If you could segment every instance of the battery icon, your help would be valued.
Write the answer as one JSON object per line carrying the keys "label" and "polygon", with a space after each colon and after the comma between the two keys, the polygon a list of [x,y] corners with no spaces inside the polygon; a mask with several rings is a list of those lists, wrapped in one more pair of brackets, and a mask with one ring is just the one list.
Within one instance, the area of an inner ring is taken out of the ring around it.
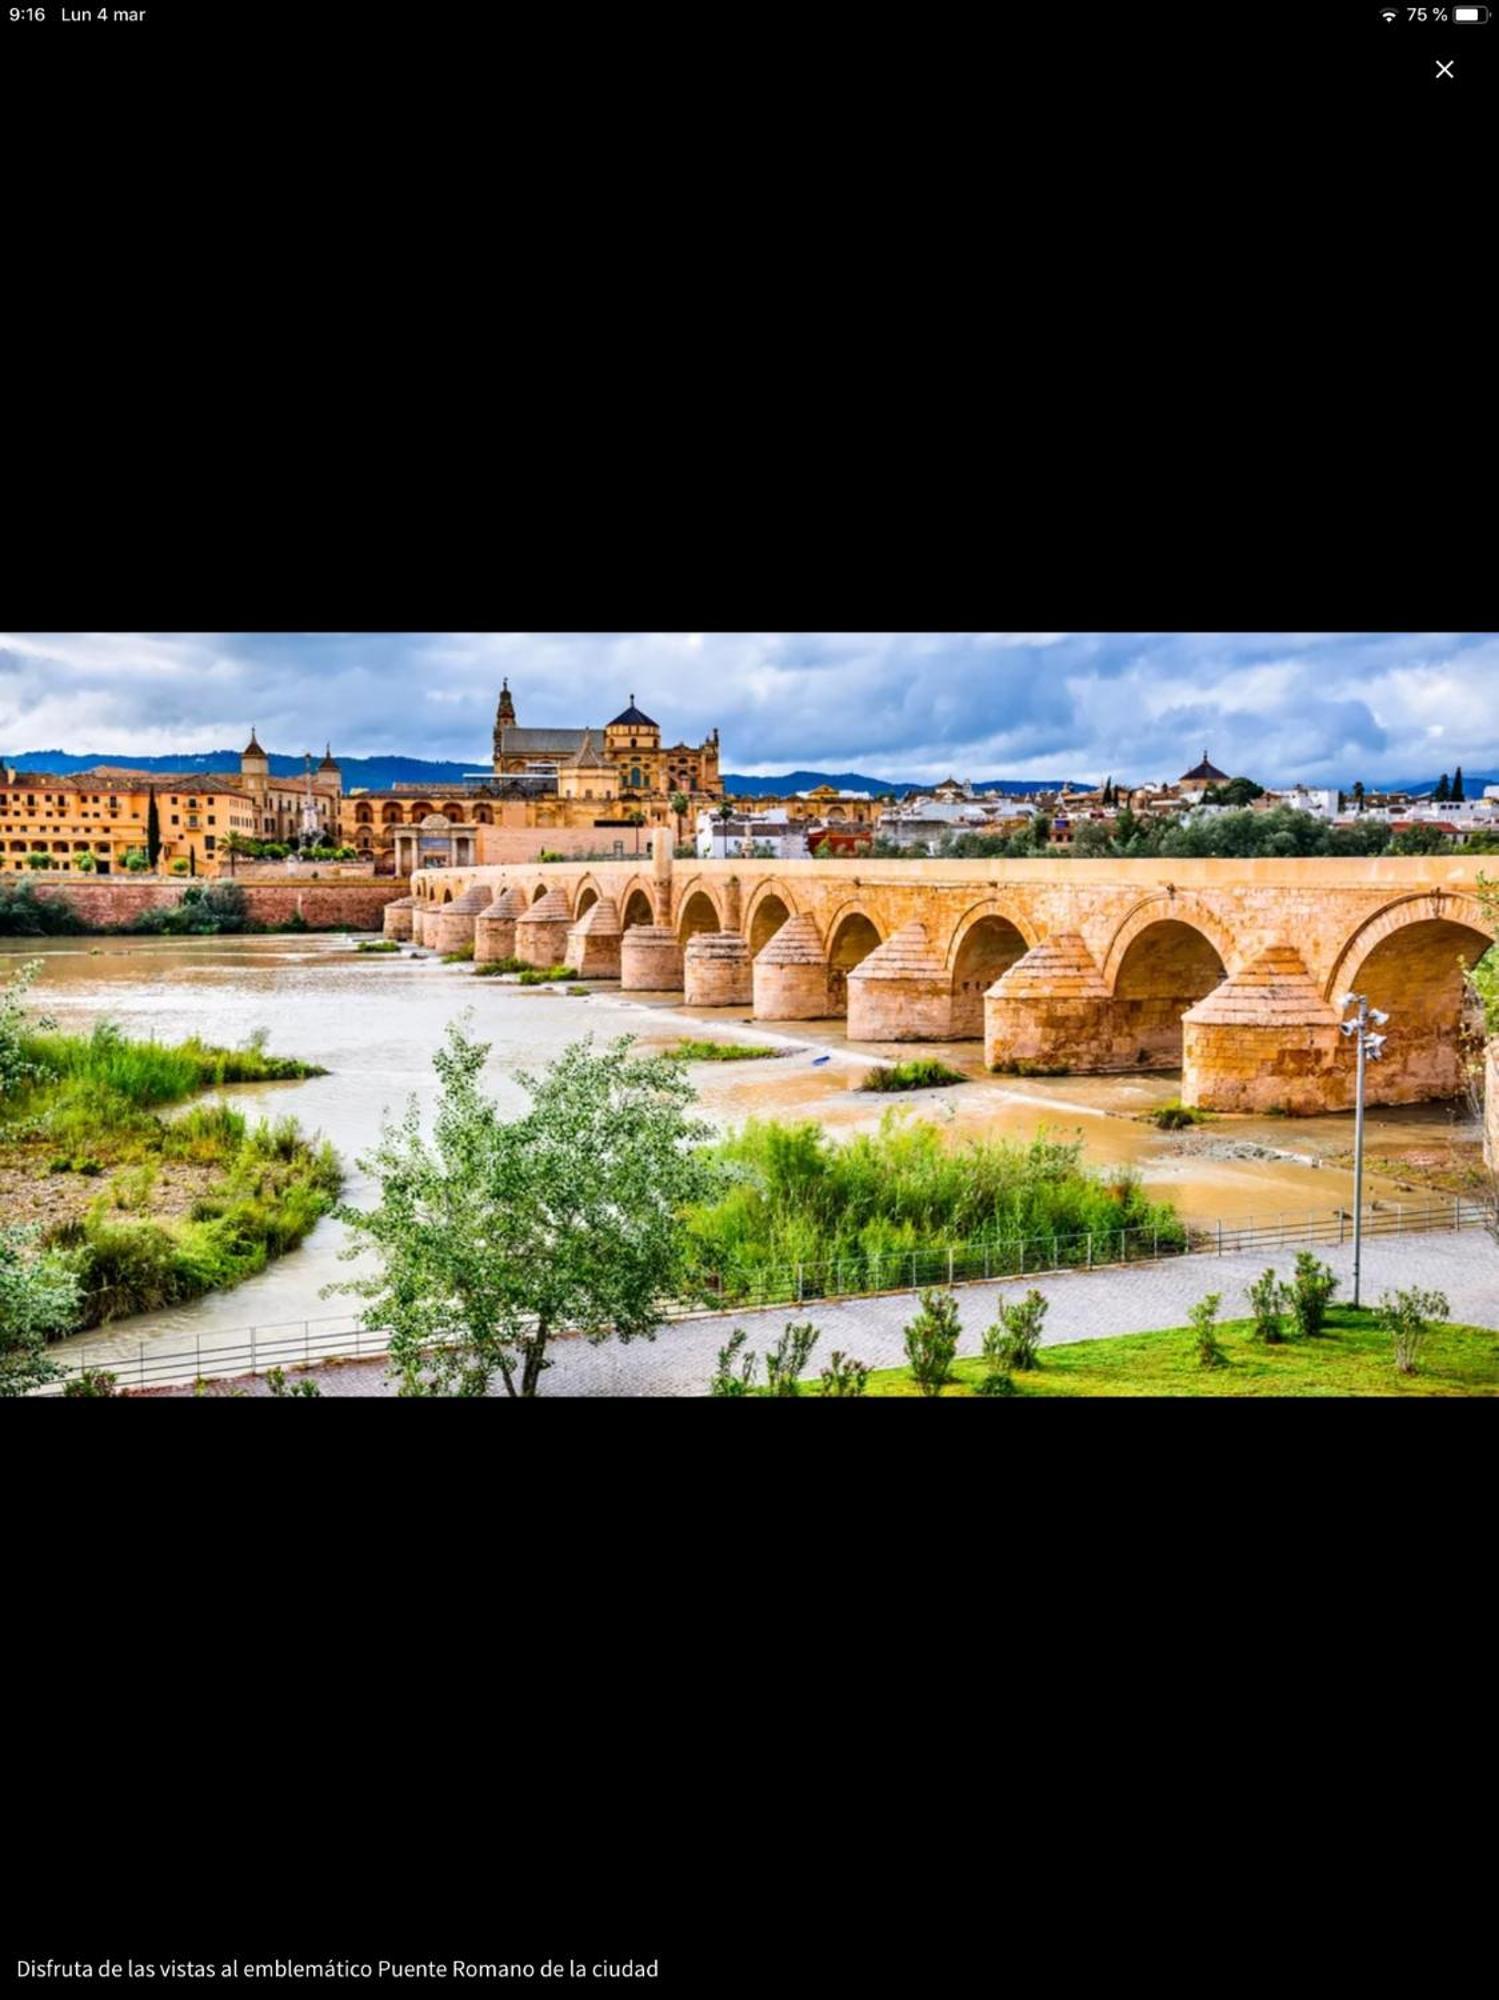
{"label": "battery icon", "polygon": [[1460,23],[1486,23],[1490,17],[1490,11],[1487,5],[1482,6],[1459,6],[1454,9],[1455,22]]}

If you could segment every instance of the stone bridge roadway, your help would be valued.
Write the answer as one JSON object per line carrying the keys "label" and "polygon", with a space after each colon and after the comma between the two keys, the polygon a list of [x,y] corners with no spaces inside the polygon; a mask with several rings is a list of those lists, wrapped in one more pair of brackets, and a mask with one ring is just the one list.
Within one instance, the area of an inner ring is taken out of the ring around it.
{"label": "stone bridge roadway", "polygon": [[1391,1014],[1385,1062],[1369,1069],[1369,1101],[1406,1102],[1455,1095],[1462,1085],[1462,1031],[1475,1025],[1462,976],[1497,934],[1479,894],[1480,856],[1296,860],[673,861],[667,836],[658,834],[652,856],[603,863],[510,864],[424,871],[386,915],[386,931],[448,950],[472,939],[477,960],[514,956],[534,965],[570,964],[583,976],[619,977],[627,990],[682,992],[688,1005],[746,1007],[765,1020],[846,1017],[850,1040],[876,1044],[984,1037],[986,1062],[1012,1074],[1182,1068],[1184,1100],[1211,1109],[1314,1113],[1352,1103],[1353,1047],[1339,1032],[1339,995],[1357,989]]}

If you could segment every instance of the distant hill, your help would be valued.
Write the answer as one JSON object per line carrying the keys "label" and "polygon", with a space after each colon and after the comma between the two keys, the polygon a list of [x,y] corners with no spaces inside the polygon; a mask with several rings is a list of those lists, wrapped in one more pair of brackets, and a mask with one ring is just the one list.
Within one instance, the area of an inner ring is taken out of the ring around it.
{"label": "distant hill", "polygon": [[[891,793],[899,797],[909,791],[928,792],[932,781],[896,780],[849,772],[839,773],[799,770],[779,775],[753,777],[728,773],[723,774],[724,790],[731,795],[751,797],[786,796],[826,785],[842,790],[861,791],[876,795]],[[975,782],[975,791],[1001,791],[1018,795],[1059,789],[1064,780],[1027,781],[996,779]]]}
{"label": "distant hill", "polygon": [[[237,772],[240,767],[240,752],[227,750],[159,756],[142,756],[119,752],[75,755],[56,750],[24,753],[5,759],[14,769],[31,771],[42,770],[68,775],[104,764],[156,772]],[[340,757],[339,761],[345,790],[382,790],[399,781],[438,788],[458,781],[479,766],[395,756]],[[273,776],[300,776],[305,768],[302,757],[271,753],[268,760]]]}

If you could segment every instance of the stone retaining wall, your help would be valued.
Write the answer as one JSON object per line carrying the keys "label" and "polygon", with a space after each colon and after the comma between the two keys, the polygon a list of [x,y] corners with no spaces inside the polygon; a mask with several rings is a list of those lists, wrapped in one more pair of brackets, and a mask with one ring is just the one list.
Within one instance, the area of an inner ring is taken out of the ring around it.
{"label": "stone retaining wall", "polygon": [[[335,881],[248,881],[239,883],[246,896],[251,922],[275,927],[285,925],[298,910],[310,928],[381,930],[385,905],[409,893],[405,878],[366,878]],[[39,900],[67,902],[91,932],[126,929],[144,910],[178,904],[190,883],[180,879],[72,878],[65,880],[45,876],[24,878],[33,882]]]}

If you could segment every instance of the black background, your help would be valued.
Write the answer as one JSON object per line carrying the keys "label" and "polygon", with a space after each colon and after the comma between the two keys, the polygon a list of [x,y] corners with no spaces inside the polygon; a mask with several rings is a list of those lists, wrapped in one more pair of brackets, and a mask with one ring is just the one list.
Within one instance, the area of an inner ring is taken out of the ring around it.
{"label": "black background", "polygon": [[[8,246],[3,629],[821,628],[1492,629],[1493,581],[1479,298],[1492,240],[1468,149],[1489,116],[1473,77],[1440,99],[1416,59],[1437,30],[1380,23],[1377,7],[1077,9],[998,17],[643,15],[162,2],[139,28],[0,25]],[[321,1414],[135,1401],[129,1413],[0,1408],[7,1530],[5,1954],[13,1957],[659,1957],[659,1992],[910,1992],[1274,1974],[1399,1968],[1409,1929],[1427,1977],[1454,1947],[1465,1902],[1458,1792],[1486,1798],[1481,1697],[1490,1521],[1482,1406],[1027,1405],[1025,1434],[1000,1404],[827,1413],[543,1400],[534,1410],[327,1403]],[[1494,46],[1494,25],[1452,32],[1460,53]]]}

